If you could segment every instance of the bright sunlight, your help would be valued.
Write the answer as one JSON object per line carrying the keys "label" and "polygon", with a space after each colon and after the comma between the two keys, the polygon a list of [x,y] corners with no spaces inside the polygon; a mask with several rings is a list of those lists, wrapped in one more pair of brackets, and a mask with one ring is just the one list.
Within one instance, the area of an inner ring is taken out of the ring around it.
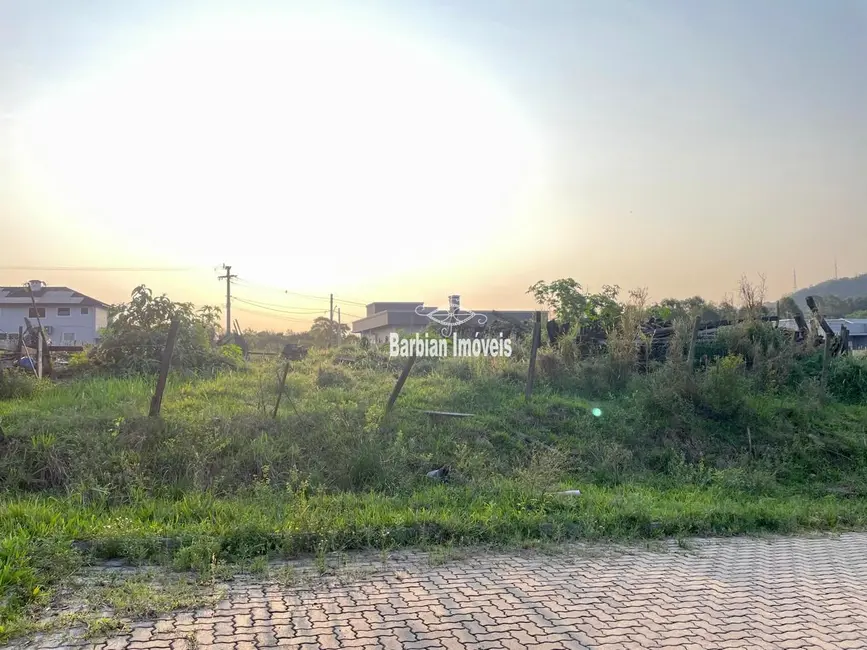
{"label": "bright sunlight", "polygon": [[[316,265],[320,285],[351,271],[377,275],[394,271],[395,262],[442,268],[441,257],[419,254],[448,247],[452,252],[487,249],[510,235],[507,228],[540,172],[540,141],[507,96],[467,60],[445,57],[417,37],[369,25],[316,18],[281,20],[268,18],[203,23],[149,35],[146,47],[131,48],[127,56],[72,80],[61,90],[46,96],[17,122],[17,150],[31,187],[36,182],[76,223],[134,238],[140,246],[156,246],[161,233],[168,233],[173,243],[158,249],[210,263],[220,254],[231,254],[236,263],[266,274],[278,255],[281,269],[302,273],[325,254],[335,261],[328,270]],[[237,246],[239,236],[255,242],[256,254],[245,261]],[[294,250],[288,261],[282,258],[290,242]]]}

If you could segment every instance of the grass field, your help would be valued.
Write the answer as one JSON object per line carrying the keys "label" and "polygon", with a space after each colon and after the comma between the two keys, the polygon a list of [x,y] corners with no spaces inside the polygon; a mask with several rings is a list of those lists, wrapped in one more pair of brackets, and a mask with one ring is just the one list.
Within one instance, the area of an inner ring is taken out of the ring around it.
{"label": "grass field", "polygon": [[[166,393],[161,421],[145,418],[154,378],[80,378],[18,391],[13,399],[0,400],[0,423],[5,433],[0,452],[0,636],[25,630],[60,583],[94,558],[122,558],[205,572],[216,563],[249,563],[271,557],[354,549],[436,544],[519,543],[533,539],[636,538],[862,528],[867,521],[867,406],[852,379],[864,369],[853,359],[834,360],[827,389],[816,379],[817,359],[775,361],[746,370],[740,358],[729,357],[696,372],[671,362],[647,375],[621,376],[605,358],[573,363],[551,350],[540,355],[538,384],[531,403],[524,403],[525,349],[512,358],[419,360],[391,416],[383,408],[401,365],[377,352],[354,347],[336,353],[315,351],[293,367],[277,419],[269,415],[276,399],[278,366],[262,364],[208,378],[172,376]],[[434,423],[422,409],[475,413],[473,418]],[[452,468],[449,484],[435,483],[424,474],[444,464]],[[572,487],[582,490],[580,497],[553,494]],[[334,356],[354,358],[353,363],[337,364]]]}

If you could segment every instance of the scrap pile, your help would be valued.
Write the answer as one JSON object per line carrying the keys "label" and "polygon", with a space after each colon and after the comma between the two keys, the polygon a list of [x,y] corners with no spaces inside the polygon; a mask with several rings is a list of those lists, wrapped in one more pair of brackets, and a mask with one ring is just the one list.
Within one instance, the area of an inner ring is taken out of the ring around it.
{"label": "scrap pile", "polygon": [[[793,337],[795,342],[819,348],[825,345],[825,340],[829,340],[828,349],[831,356],[848,353],[848,331],[844,326],[838,336],[819,312],[815,298],[809,296],[806,300],[814,318],[809,324],[803,314],[799,312],[794,314],[797,330],[782,329],[785,335]],[[674,322],[656,317],[651,317],[639,325],[641,334],[636,337],[636,347],[639,360],[663,360],[677,328]],[[560,323],[555,320],[549,320],[546,325],[549,342],[553,345],[563,337],[572,336],[583,354],[604,350],[607,343],[607,333],[603,328],[597,325],[582,328],[577,334],[572,334],[571,323]],[[733,320],[720,320],[705,322],[696,321],[693,334],[697,341],[706,342],[714,340],[721,328],[743,323],[747,319],[741,318]],[[779,323],[779,316],[762,316],[757,319],[764,322]]]}

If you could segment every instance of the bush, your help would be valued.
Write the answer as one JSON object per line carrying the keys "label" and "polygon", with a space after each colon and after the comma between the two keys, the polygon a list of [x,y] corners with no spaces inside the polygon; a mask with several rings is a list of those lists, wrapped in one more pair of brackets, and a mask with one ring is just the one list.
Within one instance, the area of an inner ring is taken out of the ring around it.
{"label": "bush", "polygon": [[771,323],[760,321],[748,321],[733,326],[721,328],[717,336],[717,345],[725,351],[725,355],[738,355],[744,358],[747,367],[751,367],[764,359],[773,358],[785,351],[792,351],[794,343],[785,330],[774,327]]}
{"label": "bush", "polygon": [[539,376],[548,381],[554,385],[558,385],[564,378],[568,370],[567,365],[559,354],[552,350],[548,349],[543,349],[538,351],[537,360]]}
{"label": "bush", "polygon": [[339,368],[319,367],[317,375],[317,384],[320,388],[337,387],[345,387],[351,385],[351,379],[348,374]]}
{"label": "bush", "polygon": [[852,403],[862,403],[867,402],[867,360],[849,355],[833,359],[830,363],[827,386],[830,393],[836,398],[842,401]]}
{"label": "bush", "polygon": [[16,370],[10,370],[8,371],[0,370],[0,399],[11,399],[28,397],[34,394],[38,388],[38,380],[31,374]]}
{"label": "bush", "polygon": [[443,360],[442,371],[445,376],[451,377],[465,381],[471,381],[475,375],[472,365],[468,359],[459,357],[448,357]]}
{"label": "bush", "polygon": [[705,373],[698,375],[698,391],[692,396],[697,409],[705,415],[712,418],[725,421],[737,421],[747,408],[746,397],[749,388],[745,373],[746,360],[741,355],[728,355],[709,368]]}
{"label": "bush", "polygon": [[142,285],[133,290],[131,302],[113,307],[109,326],[103,331],[100,343],[88,350],[87,359],[93,367],[115,374],[156,373],[160,366],[162,354],[166,344],[171,321],[176,318],[180,322],[173,358],[173,366],[181,370],[200,371],[213,371],[219,368],[237,367],[239,360],[230,351],[222,352],[214,348],[219,308],[205,307],[196,311],[190,303],[174,303],[165,296],[154,297],[150,290]]}

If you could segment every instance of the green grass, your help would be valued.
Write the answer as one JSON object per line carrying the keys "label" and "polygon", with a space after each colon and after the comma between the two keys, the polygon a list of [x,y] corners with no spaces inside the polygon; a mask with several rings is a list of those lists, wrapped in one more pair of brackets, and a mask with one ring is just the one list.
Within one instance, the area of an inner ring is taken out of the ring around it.
{"label": "green grass", "polygon": [[[160,563],[216,581],[239,565],[256,575],[266,573],[268,559],[309,553],[318,558],[351,549],[506,544],[577,539],[628,539],[858,529],[867,524],[867,406],[861,396],[861,362],[838,359],[832,366],[827,394],[818,384],[815,364],[780,357],[754,363],[749,372],[735,356],[696,374],[673,362],[644,377],[608,377],[604,358],[570,365],[547,353],[531,403],[523,401],[524,349],[512,359],[419,361],[390,417],[383,407],[401,364],[357,347],[335,353],[356,358],[352,366],[333,363],[334,353],[314,353],[292,367],[278,418],[269,417],[276,399],[278,366],[265,364],[211,378],[170,378],[161,421],[146,419],[153,378],[90,378],[43,386],[26,396],[0,401],[0,422],[6,435],[0,455],[0,639],[29,628],[58,589],[87,562],[108,558]],[[475,413],[475,418],[433,423],[421,409]],[[446,463],[453,469],[451,483],[434,485],[424,473]],[[125,592],[117,591],[112,609],[136,616],[146,612],[121,603]],[[578,487],[581,497],[556,496],[553,490]],[[157,601],[141,594],[126,593],[131,602]],[[114,623],[93,621],[96,630]]]}

